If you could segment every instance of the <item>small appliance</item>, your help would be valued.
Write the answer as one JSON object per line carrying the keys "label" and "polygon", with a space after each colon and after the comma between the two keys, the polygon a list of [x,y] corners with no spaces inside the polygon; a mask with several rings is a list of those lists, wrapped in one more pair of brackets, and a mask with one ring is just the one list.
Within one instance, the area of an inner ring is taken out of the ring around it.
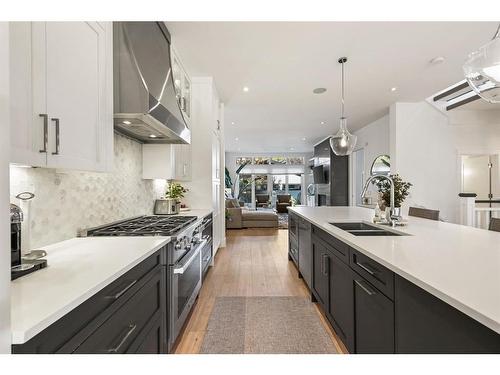
{"label": "small appliance", "polygon": [[154,210],[154,214],[157,215],[171,215],[178,214],[180,211],[180,201],[179,203],[177,199],[168,198],[164,198],[166,199],[160,199],[155,201]]}
{"label": "small appliance", "polygon": [[[10,211],[11,233],[11,280],[14,280],[20,277],[46,267],[47,265],[47,259],[40,259],[46,255],[46,251],[35,251],[24,256],[21,255],[21,227],[24,216],[20,207],[14,204],[10,204]],[[37,254],[37,256],[30,256],[30,254]]]}

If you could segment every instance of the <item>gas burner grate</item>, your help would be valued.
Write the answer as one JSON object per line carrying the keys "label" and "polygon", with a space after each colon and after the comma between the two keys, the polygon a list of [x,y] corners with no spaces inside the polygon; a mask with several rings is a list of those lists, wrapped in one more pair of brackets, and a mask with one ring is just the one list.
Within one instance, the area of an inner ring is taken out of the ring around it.
{"label": "gas burner grate", "polygon": [[197,219],[195,216],[182,216],[176,217],[154,216],[144,216],[101,227],[88,231],[88,236],[170,236],[174,235]]}

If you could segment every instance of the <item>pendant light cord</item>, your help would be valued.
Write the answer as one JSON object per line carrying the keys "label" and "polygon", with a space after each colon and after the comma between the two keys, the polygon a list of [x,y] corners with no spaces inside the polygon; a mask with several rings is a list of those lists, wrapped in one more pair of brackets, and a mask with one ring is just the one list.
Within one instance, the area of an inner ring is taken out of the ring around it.
{"label": "pendant light cord", "polygon": [[492,39],[492,40],[497,38],[500,37],[500,22],[497,28],[496,32]]}
{"label": "pendant light cord", "polygon": [[341,66],[342,77],[341,78],[342,87],[342,91],[341,110],[341,118],[344,119],[345,117],[345,113],[344,108],[345,104],[344,97],[344,78],[345,80],[344,71],[344,61],[342,61]]}

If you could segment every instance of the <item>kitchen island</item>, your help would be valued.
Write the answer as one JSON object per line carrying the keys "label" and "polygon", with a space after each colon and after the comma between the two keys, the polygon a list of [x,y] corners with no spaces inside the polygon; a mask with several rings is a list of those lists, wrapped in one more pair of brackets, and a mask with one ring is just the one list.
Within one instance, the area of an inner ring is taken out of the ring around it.
{"label": "kitchen island", "polygon": [[[388,319],[386,328],[394,330],[387,335],[390,341],[382,352],[425,352],[425,342],[429,337],[418,338],[418,334],[434,324],[454,334],[449,340],[444,339],[444,346],[451,340],[450,347],[429,344],[429,352],[454,352],[453,340],[472,339],[471,352],[500,352],[500,233],[493,232],[449,223],[410,217],[407,226],[394,228],[381,227],[403,235],[397,236],[356,236],[331,224],[342,222],[372,222],[373,210],[359,207],[290,207],[290,247],[293,260],[295,253],[310,252],[310,286],[314,300],[318,299],[337,332],[341,332],[350,351],[359,352],[378,352],[370,340],[373,334],[382,335],[383,319]],[[380,320],[375,320],[369,327],[379,324],[378,330],[373,330],[367,338],[359,337],[366,319],[356,323],[356,315],[367,302],[355,293],[359,290],[382,297],[377,303],[378,310],[370,312],[371,316],[380,312]],[[296,221],[309,222],[310,233],[293,229]],[[301,249],[299,244],[307,243],[304,239],[298,240],[299,235],[311,238],[309,248]],[[357,341],[365,343],[368,350],[358,350]],[[464,346],[456,345],[456,352],[467,352]],[[345,322],[343,328],[339,321]],[[459,333],[463,327],[464,335]],[[419,326],[421,318],[423,327]]]}

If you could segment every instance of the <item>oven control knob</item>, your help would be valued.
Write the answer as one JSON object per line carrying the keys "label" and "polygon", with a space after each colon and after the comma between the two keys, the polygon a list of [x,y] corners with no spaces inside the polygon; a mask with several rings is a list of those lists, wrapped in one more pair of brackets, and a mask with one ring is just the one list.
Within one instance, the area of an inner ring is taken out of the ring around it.
{"label": "oven control knob", "polygon": [[182,248],[182,243],[183,242],[179,241],[175,244],[175,249],[177,250],[181,250]]}

